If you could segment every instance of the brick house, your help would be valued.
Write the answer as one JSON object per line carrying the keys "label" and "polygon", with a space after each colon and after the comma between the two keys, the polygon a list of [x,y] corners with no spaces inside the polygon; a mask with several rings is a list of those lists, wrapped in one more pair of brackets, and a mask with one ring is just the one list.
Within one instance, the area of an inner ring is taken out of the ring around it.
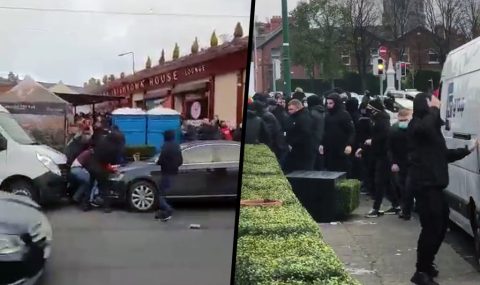
{"label": "brick house", "polygon": [[[441,71],[441,67],[439,55],[436,51],[436,46],[433,39],[433,34],[425,28],[420,26],[411,30],[398,39],[394,39],[384,27],[379,26],[371,28],[370,34],[372,41],[370,49],[370,58],[378,54],[378,49],[381,45],[387,47],[389,56],[392,57],[394,64],[401,58],[401,60],[409,63],[409,70],[428,70]],[[267,23],[257,23],[256,50],[256,86],[255,90],[262,91],[268,91],[272,89],[273,85],[273,70],[275,58],[281,62],[282,40],[282,28],[281,17],[274,17]],[[357,72],[357,65],[353,51],[346,49],[339,49],[343,63],[348,71]],[[297,65],[291,65],[291,79],[310,79],[304,67]],[[316,68],[314,79],[322,78],[321,68]],[[460,46],[464,41],[460,39],[454,44],[454,48]],[[277,86],[277,90],[282,90],[282,86]],[[369,66],[369,73],[372,69],[372,65]],[[277,73],[277,77],[284,77]],[[403,51],[403,55],[399,54]]]}

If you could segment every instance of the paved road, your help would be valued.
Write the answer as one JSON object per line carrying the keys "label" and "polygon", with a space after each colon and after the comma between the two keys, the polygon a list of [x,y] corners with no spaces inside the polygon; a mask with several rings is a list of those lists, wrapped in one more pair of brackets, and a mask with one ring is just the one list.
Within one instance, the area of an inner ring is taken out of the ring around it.
{"label": "paved road", "polygon": [[[221,208],[192,208],[184,206],[178,209],[172,220],[167,223],[162,223],[153,219],[153,214],[131,213],[119,210],[107,215],[100,211],[84,213],[73,207],[69,207],[48,211],[47,214],[54,228],[54,244],[52,256],[40,285],[111,285],[146,285],[157,284],[180,285],[192,284],[205,285],[225,285],[230,283],[230,279],[235,212],[234,208],[225,207]],[[197,230],[188,229],[191,223],[201,224],[203,229]]]}
{"label": "paved road", "polygon": [[[416,245],[420,229],[419,221],[415,217],[409,222],[401,220],[396,216],[386,216],[375,219],[366,219],[362,217],[371,208],[372,202],[362,195],[361,205],[350,220],[339,224],[320,224],[324,238],[334,249],[347,268],[363,285],[402,285],[413,284],[408,281],[413,274],[416,257]],[[448,232],[445,242],[442,246],[436,261],[440,271],[440,276],[436,281],[443,285],[467,285],[480,284],[480,274],[473,266],[472,253],[473,248],[472,239],[458,228],[454,227]]]}

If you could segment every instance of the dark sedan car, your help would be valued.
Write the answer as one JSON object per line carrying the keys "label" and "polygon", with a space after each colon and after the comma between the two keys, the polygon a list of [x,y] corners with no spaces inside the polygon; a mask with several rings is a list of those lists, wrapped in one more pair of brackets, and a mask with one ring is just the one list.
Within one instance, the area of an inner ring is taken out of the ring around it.
{"label": "dark sedan car", "polygon": [[49,258],[52,238],[52,229],[50,224],[45,215],[41,213],[39,205],[34,202],[29,198],[0,191],[0,285],[31,285],[36,283],[42,273],[47,259]]}
{"label": "dark sedan car", "polygon": [[[181,147],[184,163],[180,168],[173,187],[167,194],[167,198],[172,199],[225,198],[235,198],[237,194],[237,189],[240,152],[240,143],[236,142],[217,140],[219,141],[199,141],[184,143]],[[161,176],[160,167],[156,163],[159,156],[157,155],[146,161],[134,162],[120,168],[117,174],[111,177],[113,184],[113,196],[121,201],[127,202],[133,210],[144,212],[153,210],[157,204],[157,187]]]}

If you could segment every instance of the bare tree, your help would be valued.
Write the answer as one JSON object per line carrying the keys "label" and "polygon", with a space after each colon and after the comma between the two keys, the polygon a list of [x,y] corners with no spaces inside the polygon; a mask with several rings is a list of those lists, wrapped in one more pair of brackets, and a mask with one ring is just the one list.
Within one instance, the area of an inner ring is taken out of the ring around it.
{"label": "bare tree", "polygon": [[458,44],[459,29],[462,17],[462,0],[425,0],[425,8],[427,24],[427,28],[432,32],[435,44],[437,47],[437,52],[439,56],[439,62],[443,65],[449,52]]}
{"label": "bare tree", "polygon": [[463,0],[462,3],[460,23],[459,27],[462,33],[466,38],[466,39],[471,40],[479,36],[480,36],[480,0]]}
{"label": "bare tree", "polygon": [[343,22],[347,44],[350,46],[353,52],[357,63],[357,67],[361,80],[361,85],[363,91],[366,87],[366,79],[370,56],[370,49],[375,39],[371,36],[370,29],[376,25],[379,19],[380,14],[375,1],[373,0],[344,0],[342,4],[343,8]]}

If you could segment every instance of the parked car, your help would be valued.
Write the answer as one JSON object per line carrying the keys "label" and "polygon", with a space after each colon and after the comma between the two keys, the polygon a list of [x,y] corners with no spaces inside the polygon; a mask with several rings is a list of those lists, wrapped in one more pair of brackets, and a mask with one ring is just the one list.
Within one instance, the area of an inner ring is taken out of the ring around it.
{"label": "parked car", "polygon": [[29,198],[0,191],[0,284],[13,285],[25,285],[35,284],[42,274],[44,269],[45,264],[50,255],[52,239],[52,228],[46,216],[39,210],[40,206]]}
{"label": "parked car", "polygon": [[[238,177],[240,154],[240,143],[236,142],[217,140],[219,141],[198,141],[183,143],[181,147],[184,162],[180,169],[172,189],[167,194],[168,199],[194,199],[203,198],[207,199],[218,198],[237,198]],[[160,167],[156,163],[160,155],[157,155],[146,161],[134,162],[119,168],[118,173],[111,176],[112,188],[112,196],[119,202],[128,204],[135,211],[145,212],[153,210],[157,205],[157,188],[161,176]]]}

